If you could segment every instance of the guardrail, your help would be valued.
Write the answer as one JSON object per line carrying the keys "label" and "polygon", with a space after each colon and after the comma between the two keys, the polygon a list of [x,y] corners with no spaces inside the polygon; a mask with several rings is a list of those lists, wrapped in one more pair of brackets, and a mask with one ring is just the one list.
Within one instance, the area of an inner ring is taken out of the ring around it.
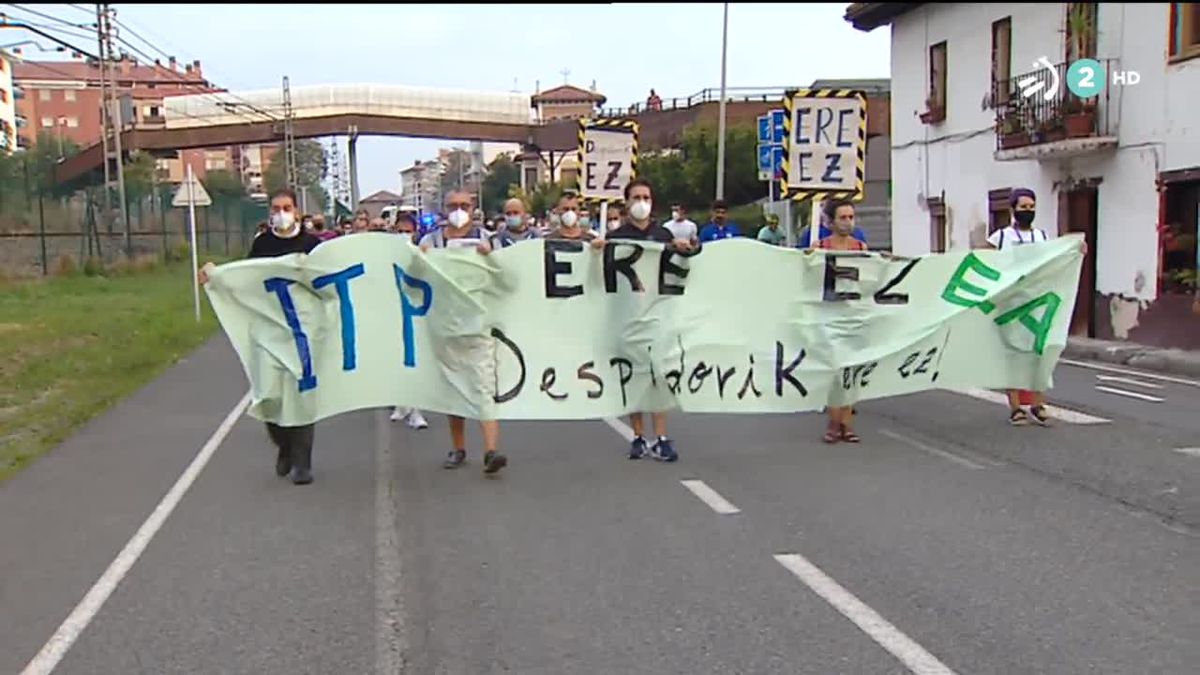
{"label": "guardrail", "polygon": [[[704,103],[716,102],[720,100],[720,88],[708,88],[686,97],[661,98],[661,105],[651,108],[647,101],[636,103],[624,108],[604,108],[597,114],[601,117],[618,117],[634,115],[649,111],[661,111],[685,109]],[[782,101],[785,91],[796,87],[777,86],[779,87],[726,87],[726,102],[765,102]]]}

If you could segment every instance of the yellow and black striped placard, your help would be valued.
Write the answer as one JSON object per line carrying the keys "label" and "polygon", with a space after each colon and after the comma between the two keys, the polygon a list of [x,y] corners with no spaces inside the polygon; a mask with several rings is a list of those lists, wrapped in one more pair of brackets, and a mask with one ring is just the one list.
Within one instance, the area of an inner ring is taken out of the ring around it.
{"label": "yellow and black striped placard", "polygon": [[[579,165],[580,178],[582,182],[586,141],[586,134],[589,129],[600,129],[608,131],[624,131],[632,134],[631,179],[636,178],[637,174],[639,151],[639,125],[635,120],[622,118],[605,118],[595,119],[583,118],[579,120],[577,160]],[[606,201],[610,203],[622,200],[620,198],[585,197],[580,200],[585,204],[598,204]],[[582,194],[582,185],[578,190]]]}
{"label": "yellow and black striped placard", "polygon": [[[867,132],[867,101],[865,92],[849,89],[799,89],[786,91],[783,103],[785,114],[784,120],[785,136],[783,145],[784,157],[779,187],[781,197],[799,201],[840,199],[854,201],[863,200],[865,193],[865,168]],[[796,103],[802,99],[832,99],[857,99],[859,116],[859,124],[855,148],[855,188],[851,190],[831,190],[823,189],[815,190],[788,186],[791,167],[791,144],[794,136],[792,127]]]}

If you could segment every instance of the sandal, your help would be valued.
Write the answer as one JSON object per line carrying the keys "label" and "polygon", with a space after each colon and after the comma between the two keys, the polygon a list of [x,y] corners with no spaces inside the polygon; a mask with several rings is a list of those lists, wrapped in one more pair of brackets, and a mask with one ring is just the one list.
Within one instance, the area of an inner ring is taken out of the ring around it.
{"label": "sandal", "polygon": [[1050,422],[1050,418],[1045,410],[1044,406],[1032,406],[1029,411],[1029,417],[1036,423],[1042,426],[1048,426]]}
{"label": "sandal", "polygon": [[823,440],[825,443],[832,444],[836,443],[843,438],[839,428],[835,425],[831,424],[824,433]]}
{"label": "sandal", "polygon": [[841,440],[850,443],[858,443],[862,439],[851,429],[843,424],[841,428]]}
{"label": "sandal", "polygon": [[1029,418],[1026,412],[1020,408],[1016,408],[1011,411],[1009,419],[1010,424],[1014,426],[1023,426],[1028,424]]}

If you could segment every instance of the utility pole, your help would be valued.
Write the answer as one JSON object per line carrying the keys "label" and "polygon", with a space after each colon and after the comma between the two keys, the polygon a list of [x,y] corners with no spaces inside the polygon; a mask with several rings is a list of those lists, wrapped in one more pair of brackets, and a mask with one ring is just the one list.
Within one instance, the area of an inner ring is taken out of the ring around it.
{"label": "utility pole", "polygon": [[291,99],[289,78],[284,75],[283,80],[284,133],[286,172],[286,184],[289,189],[296,190],[298,181],[294,132],[294,117]]}
{"label": "utility pole", "polygon": [[[132,257],[132,244],[130,227],[127,210],[126,189],[124,177],[121,133],[124,126],[118,103],[116,83],[111,76],[111,67],[114,55],[113,40],[113,19],[116,12],[106,3],[98,5],[98,29],[101,34],[101,59],[102,85],[107,78],[108,99],[102,103],[108,107],[106,133],[113,132],[113,151],[116,167],[118,190],[118,212],[123,232],[126,257]],[[109,186],[106,178],[105,194],[107,198]],[[106,211],[109,207],[109,201],[106,197]],[[107,62],[108,78],[104,73]]]}
{"label": "utility pole", "polygon": [[111,211],[110,192],[109,193],[111,180],[110,169],[109,136],[110,130],[107,77],[106,43],[104,28],[105,24],[104,17],[105,13],[102,4],[96,4],[98,51],[99,55],[98,64],[100,75],[101,101],[102,142],[104,181],[103,201],[106,220]]}
{"label": "utility pole", "polygon": [[726,125],[726,70],[728,13],[728,3],[723,3],[723,18],[722,45],[719,113],[718,150],[716,184],[716,199],[724,199],[725,171]]}
{"label": "utility pole", "polygon": [[339,201],[343,199],[343,192],[344,188],[341,161],[338,138],[336,136],[332,138],[329,163],[330,163],[330,187],[331,201],[329,212],[336,217],[337,210],[336,206]]}

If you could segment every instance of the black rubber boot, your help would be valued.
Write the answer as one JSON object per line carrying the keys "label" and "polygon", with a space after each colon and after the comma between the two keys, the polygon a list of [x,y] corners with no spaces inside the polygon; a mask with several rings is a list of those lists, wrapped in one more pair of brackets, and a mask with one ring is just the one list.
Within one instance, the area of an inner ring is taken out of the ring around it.
{"label": "black rubber boot", "polygon": [[288,475],[291,470],[292,466],[290,447],[290,439],[286,430],[271,423],[267,423],[267,430],[272,442],[278,449],[275,471],[278,476],[283,477]]}
{"label": "black rubber boot", "polygon": [[311,468],[312,449],[314,436],[314,425],[301,426],[288,429],[290,437],[291,461],[292,465],[291,474],[291,481],[297,485],[306,485],[312,483],[313,479]]}

